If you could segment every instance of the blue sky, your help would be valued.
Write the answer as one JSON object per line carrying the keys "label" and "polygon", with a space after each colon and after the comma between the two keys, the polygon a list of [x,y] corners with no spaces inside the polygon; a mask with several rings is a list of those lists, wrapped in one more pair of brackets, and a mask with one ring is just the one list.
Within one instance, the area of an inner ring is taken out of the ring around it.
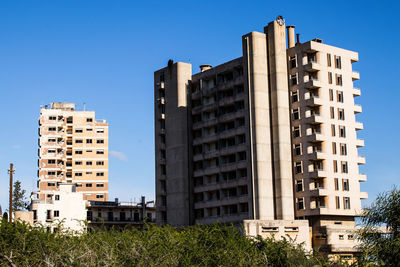
{"label": "blue sky", "polygon": [[199,64],[216,65],[241,56],[241,36],[251,31],[262,31],[264,26],[278,15],[284,15],[288,24],[295,24],[302,41],[318,37],[328,44],[359,52],[359,62],[352,66],[361,73],[361,79],[354,84],[362,90],[362,96],[355,101],[363,106],[363,113],[358,115],[358,120],[364,122],[364,131],[359,132],[359,137],[365,139],[366,146],[359,152],[367,158],[367,164],[361,168],[361,172],[366,173],[368,181],[362,184],[362,190],[370,193],[368,203],[381,191],[390,189],[393,184],[400,184],[399,134],[400,128],[397,106],[400,95],[398,79],[400,70],[396,53],[400,39],[398,12],[400,4],[388,1],[337,1],[324,4],[320,1],[254,1],[74,1],[3,1],[0,5],[0,116],[2,124],[0,135],[0,203],[4,209],[7,205],[8,183],[7,171],[10,161],[16,166],[16,178],[22,181],[23,187],[30,192],[36,183],[37,161],[38,120],[40,105],[58,101],[75,102],[80,109],[85,102],[87,109],[96,111],[97,118],[108,120],[110,127],[110,150],[116,152],[110,158],[110,198],[118,197],[124,201],[138,200],[140,195],[154,198],[153,71],[167,65],[168,59],[193,63],[193,71],[197,73]]}

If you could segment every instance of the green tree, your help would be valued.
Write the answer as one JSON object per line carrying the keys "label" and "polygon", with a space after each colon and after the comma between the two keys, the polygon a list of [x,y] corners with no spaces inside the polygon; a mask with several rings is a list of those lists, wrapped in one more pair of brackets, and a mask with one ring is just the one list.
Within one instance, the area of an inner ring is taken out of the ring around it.
{"label": "green tree", "polygon": [[22,183],[18,180],[16,180],[13,187],[13,201],[12,206],[14,211],[16,211],[25,210],[27,205],[25,196],[26,190],[22,189],[21,184]]}
{"label": "green tree", "polygon": [[379,194],[376,200],[369,208],[365,210],[362,218],[361,219],[365,225],[359,232],[359,238],[361,242],[361,246],[360,247],[363,253],[362,260],[364,262],[371,262],[379,266],[383,265],[388,266],[399,266],[400,262],[400,190],[395,187],[392,190]]}

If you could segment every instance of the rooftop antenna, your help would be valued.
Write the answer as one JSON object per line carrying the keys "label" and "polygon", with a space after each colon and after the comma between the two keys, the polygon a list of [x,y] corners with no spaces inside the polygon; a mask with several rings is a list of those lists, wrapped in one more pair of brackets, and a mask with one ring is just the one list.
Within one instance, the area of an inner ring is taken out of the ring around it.
{"label": "rooftop antenna", "polygon": [[86,103],[83,103],[83,111],[86,111]]}

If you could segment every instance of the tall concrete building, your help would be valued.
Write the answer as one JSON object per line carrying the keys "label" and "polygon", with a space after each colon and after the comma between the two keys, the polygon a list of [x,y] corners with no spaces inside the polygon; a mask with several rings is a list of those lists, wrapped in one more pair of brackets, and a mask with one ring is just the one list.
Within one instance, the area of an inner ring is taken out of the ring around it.
{"label": "tall concrete building", "polygon": [[39,145],[38,176],[39,200],[53,200],[53,192],[57,190],[60,183],[76,183],[76,191],[82,191],[84,200],[93,200],[106,201],[108,197],[108,125],[105,120],[96,120],[94,111],[76,111],[74,103],[51,103],[50,107],[46,106],[41,109],[39,120]]}
{"label": "tall concrete building", "polygon": [[186,225],[219,221],[225,223],[244,223],[247,233],[253,235],[285,235],[297,232],[298,241],[305,240],[323,251],[340,254],[355,252],[352,232],[355,228],[354,219],[361,211],[361,199],[367,197],[366,193],[360,192],[360,181],[366,181],[365,175],[359,174],[358,166],[366,161],[359,156],[357,148],[363,146],[363,140],[357,139],[356,131],[362,129],[362,124],[356,121],[355,114],[361,112],[361,107],[353,102],[355,97],[360,95],[360,90],[353,87],[353,81],[359,79],[359,73],[352,71],[352,63],[358,60],[358,53],[323,44],[319,38],[303,43],[295,42],[294,26],[287,26],[287,46],[285,23],[281,16],[264,27],[264,33],[252,32],[242,37],[243,56],[218,66],[202,65],[199,73],[192,75],[192,64],[170,61],[167,67],[155,72],[155,133],[157,221],[161,224]]}

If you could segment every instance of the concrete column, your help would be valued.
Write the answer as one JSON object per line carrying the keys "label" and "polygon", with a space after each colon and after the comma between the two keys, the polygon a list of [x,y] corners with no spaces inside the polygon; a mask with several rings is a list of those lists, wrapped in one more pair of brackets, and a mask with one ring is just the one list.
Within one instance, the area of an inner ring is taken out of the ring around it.
{"label": "concrete column", "polygon": [[295,46],[295,26],[293,25],[292,25],[285,27],[287,28],[288,42],[288,48],[291,48]]}
{"label": "concrete column", "polygon": [[267,34],[269,73],[269,80],[271,103],[271,116],[272,132],[273,154],[275,193],[276,219],[290,220],[294,218],[293,181],[292,170],[293,166],[292,162],[291,153],[292,148],[291,143],[291,129],[290,118],[289,97],[286,46],[285,25],[279,25],[276,21],[272,21],[263,31]]}
{"label": "concrete column", "polygon": [[253,219],[270,220],[274,220],[273,177],[272,169],[271,148],[270,125],[270,115],[268,85],[268,66],[266,40],[266,35],[258,32],[252,32],[242,37],[244,68],[247,79],[249,100],[250,139],[251,153],[252,179],[253,215]]}
{"label": "concrete column", "polygon": [[[167,216],[167,222],[172,225],[179,226],[190,224],[190,212],[189,167],[188,127],[187,92],[189,83],[192,74],[191,69],[191,64],[178,62],[156,72],[157,74],[163,72],[165,79],[165,146],[166,158],[163,160],[160,155],[159,126],[158,117],[161,112],[156,104],[155,110],[156,124],[156,149],[155,153],[156,159],[156,176],[160,174],[160,163],[165,160],[166,170],[166,186],[167,196],[166,200],[167,204],[165,209]],[[160,201],[161,193],[161,189],[156,185],[157,201]]]}

